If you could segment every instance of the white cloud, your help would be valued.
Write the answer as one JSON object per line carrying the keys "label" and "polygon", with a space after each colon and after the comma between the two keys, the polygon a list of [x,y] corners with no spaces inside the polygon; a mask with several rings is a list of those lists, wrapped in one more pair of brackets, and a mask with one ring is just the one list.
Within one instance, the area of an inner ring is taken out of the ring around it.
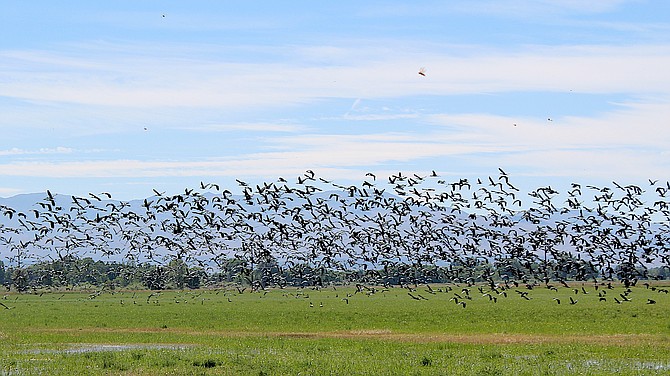
{"label": "white cloud", "polygon": [[376,121],[387,120],[410,119],[414,119],[419,118],[419,114],[390,113],[364,114],[353,114],[347,113],[341,118],[345,120],[356,121]]}
{"label": "white cloud", "polygon": [[[267,149],[250,150],[249,153],[213,159],[163,160],[141,160],[137,159],[65,161],[12,161],[0,165],[0,175],[51,178],[88,178],[234,176],[263,176],[292,175],[309,168],[321,171],[355,171],[376,166],[386,166],[400,163],[410,168],[419,169],[429,161],[443,163],[454,158],[466,158],[476,165],[516,166],[546,176],[572,175],[649,176],[670,173],[670,166],[663,154],[670,152],[670,128],[661,126],[670,115],[670,101],[659,101],[652,102],[624,103],[616,110],[593,117],[567,117],[548,120],[544,118],[525,118],[479,114],[441,114],[419,117],[416,122],[429,124],[428,130],[347,135],[343,134],[303,134],[268,136],[264,139]],[[27,153],[19,149],[8,149],[4,154],[11,155]],[[33,152],[68,152],[67,147]],[[255,124],[262,128],[274,124]]]}
{"label": "white cloud", "polygon": [[588,147],[596,148],[607,147],[665,147],[670,144],[670,128],[661,125],[670,115],[670,100],[645,103],[622,103],[618,110],[592,117],[582,117],[574,116],[549,120],[545,118],[525,118],[477,114],[436,115],[429,118],[434,123],[456,128],[462,136],[469,136],[482,142],[507,145],[519,149],[583,148]]}
{"label": "white cloud", "polygon": [[516,18],[543,20],[550,20],[558,15],[591,14],[608,12],[616,10],[626,3],[637,2],[637,0],[605,0],[595,1],[565,0],[485,0],[483,1],[467,1],[453,2],[444,6],[444,8],[463,13],[480,15],[485,14]]}
{"label": "white cloud", "polygon": [[13,196],[22,192],[20,189],[5,187],[0,187],[0,197],[8,197]]}
{"label": "white cloud", "polygon": [[277,151],[252,153],[226,158],[190,161],[96,160],[68,162],[34,161],[29,162],[21,161],[0,164],[0,175],[9,176],[26,176],[48,178],[86,178],[103,177],[108,178],[131,177],[225,176],[234,176],[247,175],[264,176],[280,174],[292,174],[309,168],[320,169],[348,169],[364,165],[378,165],[395,161],[410,161],[423,158],[483,152],[498,149],[492,146],[445,144],[449,137],[438,137],[432,135],[373,134],[371,135],[306,135],[279,139],[275,139]]}
{"label": "white cloud", "polygon": [[[359,58],[341,65],[337,60],[328,64],[315,63],[308,58],[300,59],[301,52],[315,47],[286,47],[282,56],[289,55],[296,59],[244,64],[226,61],[224,56],[206,57],[204,53],[188,59],[153,57],[136,53],[114,58],[105,54],[86,56],[83,51],[69,55],[42,52],[0,53],[0,59],[14,59],[10,65],[4,64],[0,71],[6,78],[0,86],[0,95],[32,101],[61,102],[95,105],[137,107],[249,108],[261,105],[281,105],[307,102],[329,97],[356,98],[380,98],[416,95],[448,95],[470,93],[514,91],[574,91],[594,93],[622,92],[627,93],[670,93],[670,46],[531,46],[509,51],[481,48],[469,53],[446,46],[429,53],[418,47],[413,52],[405,45],[380,47],[352,43],[351,47],[338,47]],[[427,77],[419,77],[416,72],[420,64],[429,68]],[[423,50],[419,58],[414,52]]]}
{"label": "white cloud", "polygon": [[[548,6],[569,11],[595,13],[611,11],[618,8],[625,3],[637,2],[639,0],[603,0],[590,2],[586,2],[579,0],[542,0],[539,2],[545,4]],[[535,1],[525,1],[526,4],[530,4]]]}
{"label": "white cloud", "polygon": [[423,1],[420,6],[414,3],[396,4],[376,4],[365,7],[356,13],[368,17],[402,16],[407,17],[421,17],[440,16],[457,14],[474,15],[490,15],[509,18],[543,20],[555,20],[556,15],[594,14],[614,11],[620,8],[624,3],[637,2],[639,0],[605,0],[591,1],[569,0],[479,0],[475,1],[461,0],[454,0],[450,1]]}
{"label": "white cloud", "polygon": [[660,152],[634,150],[623,148],[605,148],[601,149],[584,149],[580,150],[570,149],[563,149],[540,150],[517,154],[510,154],[496,157],[496,161],[501,165],[508,166],[513,166],[517,169],[538,176],[568,178],[583,182],[596,179],[608,181],[622,179],[629,182],[642,183],[649,179],[666,179],[670,174],[670,164],[663,159]]}
{"label": "white cloud", "polygon": [[290,124],[264,122],[260,123],[224,123],[206,124],[190,126],[177,126],[176,129],[210,132],[232,132],[236,131],[253,132],[270,132],[293,133],[307,130],[308,127],[296,124]]}
{"label": "white cloud", "polygon": [[[417,37],[418,20],[407,20],[407,40],[400,33],[383,31],[352,38],[349,31],[320,32],[305,38],[318,42],[300,45],[287,38],[298,26],[259,45],[206,44],[214,34],[193,44],[186,34],[181,45],[167,39],[139,37],[140,42],[97,42],[50,46],[56,50],[0,50],[0,127],[2,131],[0,175],[7,185],[14,177],[95,179],[153,178],[218,177],[297,175],[309,168],[337,179],[367,168],[392,169],[399,164],[413,171],[448,165],[457,159],[473,166],[516,166],[529,174],[551,176],[670,175],[665,158],[670,151],[670,132],[664,125],[670,117],[670,47],[666,44],[667,25],[625,21],[627,17],[589,17],[621,8],[628,2],[620,0],[589,2],[573,0],[489,0],[481,1],[436,2],[425,5],[357,5],[357,17],[402,16],[415,11],[429,18],[425,31],[439,27],[433,21],[450,11],[450,18],[484,14],[511,19],[493,20],[493,28],[503,29],[516,16],[542,36],[526,38],[515,29],[508,30],[514,40],[539,40],[545,34],[551,44],[561,25],[567,25],[559,45],[483,46],[450,42],[478,40],[486,35]],[[567,94],[571,92],[640,99],[637,103],[624,103],[609,112],[585,116],[556,116],[552,122],[524,114],[537,113],[524,102],[510,112],[521,116],[461,112],[462,94],[532,92],[540,97],[548,92]],[[168,22],[157,17],[148,29],[189,31],[236,28],[241,25],[216,25],[216,17],[205,17],[204,26],[170,13]],[[621,30],[647,34],[660,44],[643,44],[634,38],[621,45],[568,45],[570,38],[586,30],[598,36],[586,40],[622,40]],[[145,29],[142,20],[155,14],[134,13],[118,27]],[[81,153],[95,147],[108,151],[73,161],[74,157],[52,158],[53,154]],[[13,148],[19,145],[54,145],[50,142],[65,143],[74,148]],[[105,22],[113,24],[122,14],[104,14]],[[416,74],[422,65],[428,67],[426,78]],[[532,28],[548,20],[552,28]],[[43,137],[45,142],[31,144],[33,136]],[[175,145],[174,150],[161,150],[162,145]],[[617,31],[612,39],[601,31]],[[103,131],[113,137],[95,139]],[[493,18],[471,18],[476,22]]]}
{"label": "white cloud", "polygon": [[71,148],[65,147],[60,147],[53,148],[42,148],[34,150],[29,150],[18,148],[13,148],[4,150],[0,150],[0,156],[6,156],[29,155],[54,154],[69,154],[75,151]]}
{"label": "white cloud", "polygon": [[[639,181],[648,178],[662,178],[670,174],[670,163],[663,155],[670,147],[670,128],[663,125],[670,114],[670,100],[645,103],[623,103],[620,109],[594,117],[569,117],[553,119],[522,118],[476,114],[432,116],[431,121],[448,127],[448,131],[460,134],[464,143],[472,143],[492,147],[488,153],[475,153],[468,156],[474,164],[512,166],[536,175],[592,178],[596,177],[605,178],[624,177]],[[495,147],[506,151],[496,152]]]}

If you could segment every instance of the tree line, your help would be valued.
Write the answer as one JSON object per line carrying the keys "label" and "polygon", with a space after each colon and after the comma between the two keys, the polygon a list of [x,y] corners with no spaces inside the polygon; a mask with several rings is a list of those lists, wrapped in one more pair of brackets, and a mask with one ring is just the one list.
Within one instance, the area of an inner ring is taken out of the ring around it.
{"label": "tree line", "polygon": [[[294,287],[319,287],[362,283],[374,285],[397,286],[433,283],[460,283],[505,282],[510,281],[526,283],[531,282],[523,278],[517,279],[518,270],[523,270],[524,266],[520,265],[509,266],[506,262],[487,263],[475,259],[449,266],[421,265],[396,265],[389,268],[373,269],[363,269],[346,272],[335,270],[320,270],[307,265],[284,269],[277,262],[267,263],[251,267],[242,259],[230,259],[222,269],[215,271],[187,265],[183,260],[175,259],[165,265],[146,263],[139,264],[124,262],[95,260],[89,257],[85,258],[68,257],[62,260],[35,263],[26,267],[8,267],[0,260],[0,283],[8,290],[23,292],[50,289],[66,290],[91,288],[100,289],[147,289],[151,290],[192,289],[232,285],[254,289]],[[596,280],[603,277],[595,270],[578,273],[579,268],[567,268],[556,275],[555,279],[566,281],[576,281]],[[640,280],[659,280],[670,279],[670,267],[653,267],[640,274]],[[537,263],[528,267],[537,268],[542,267]],[[623,268],[618,265],[617,270],[623,272]]]}
{"label": "tree line", "polygon": [[[467,281],[505,279],[520,281],[545,281],[563,279],[587,280],[595,276],[610,280],[619,279],[628,284],[650,277],[652,269],[670,266],[670,182],[651,181],[643,186],[618,184],[602,187],[572,183],[566,193],[547,185],[522,194],[502,169],[499,176],[471,181],[463,178],[447,181],[434,171],[427,175],[397,173],[382,179],[369,172],[361,185],[343,185],[318,177],[310,169],[293,184],[282,178],[254,186],[238,179],[241,195],[211,182],[172,196],[161,192],[142,200],[117,201],[108,192],[81,197],[47,193],[45,197],[33,204],[14,207],[0,203],[0,259],[7,260],[13,271],[4,274],[15,286],[96,283],[117,275],[150,288],[182,287],[218,275],[258,288],[276,285],[325,284],[332,280],[398,284],[432,281]],[[78,265],[89,256],[99,260],[123,260],[122,266],[106,271],[94,261]],[[90,273],[72,273],[73,266],[77,270],[95,269]]]}

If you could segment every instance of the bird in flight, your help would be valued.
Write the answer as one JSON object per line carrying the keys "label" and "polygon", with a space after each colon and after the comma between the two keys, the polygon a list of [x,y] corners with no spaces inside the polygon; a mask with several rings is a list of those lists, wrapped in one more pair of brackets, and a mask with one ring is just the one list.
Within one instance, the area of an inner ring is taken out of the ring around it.
{"label": "bird in flight", "polygon": [[425,67],[421,67],[418,72],[418,74],[425,77],[426,76],[425,71],[426,73],[426,69]]}

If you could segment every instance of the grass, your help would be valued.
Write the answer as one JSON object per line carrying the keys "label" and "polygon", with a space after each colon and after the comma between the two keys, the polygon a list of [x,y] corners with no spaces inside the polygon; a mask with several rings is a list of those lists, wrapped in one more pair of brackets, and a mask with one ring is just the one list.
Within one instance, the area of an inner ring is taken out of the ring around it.
{"label": "grass", "polygon": [[[463,287],[452,286],[452,291],[431,293],[421,286],[411,294],[424,296],[427,300],[413,300],[404,289],[377,290],[375,294],[358,293],[352,288],[312,290],[289,289],[240,294],[232,290],[169,291],[158,294],[147,291],[105,293],[98,295],[82,292],[48,292],[41,295],[7,295],[1,302],[12,309],[0,309],[0,375],[47,374],[209,374],[398,374],[547,375],[670,374],[670,295],[635,286],[627,296],[632,301],[616,304],[613,299],[626,291],[621,286],[607,291],[606,301],[599,301],[598,292],[588,283],[586,294],[561,287],[557,292],[542,287],[527,291],[530,300],[526,300],[512,288],[494,304],[473,287],[465,308],[451,300]],[[568,303],[571,296],[577,304]]]}

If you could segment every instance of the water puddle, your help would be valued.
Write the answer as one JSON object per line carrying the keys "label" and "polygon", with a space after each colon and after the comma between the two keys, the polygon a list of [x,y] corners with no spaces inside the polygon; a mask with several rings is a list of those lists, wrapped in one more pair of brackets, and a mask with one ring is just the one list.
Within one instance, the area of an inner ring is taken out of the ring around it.
{"label": "water puddle", "polygon": [[670,363],[648,362],[641,362],[637,364],[637,369],[644,370],[670,370]]}
{"label": "water puddle", "polygon": [[[592,359],[593,360],[587,360],[581,363],[582,366],[588,368],[595,368],[603,370],[608,370],[614,373],[622,372],[625,370],[635,370],[639,371],[641,370],[664,371],[670,370],[670,363],[662,362],[654,362],[650,361],[642,362],[626,362],[606,360],[605,361]],[[574,370],[576,365],[572,363],[567,363],[566,365],[569,370]]]}
{"label": "water puddle", "polygon": [[130,350],[185,350],[194,347],[194,345],[157,344],[85,344],[72,344],[70,348],[62,349],[35,349],[27,350],[26,353],[41,354],[47,353],[54,354],[79,354],[93,352],[118,352]]}

